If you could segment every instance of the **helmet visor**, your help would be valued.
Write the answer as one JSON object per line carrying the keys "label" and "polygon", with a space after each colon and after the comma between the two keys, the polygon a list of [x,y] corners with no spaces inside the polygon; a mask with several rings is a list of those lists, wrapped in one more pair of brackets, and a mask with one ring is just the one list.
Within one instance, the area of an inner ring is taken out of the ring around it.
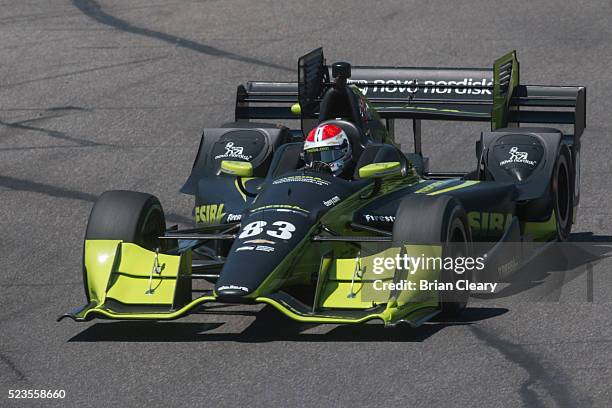
{"label": "helmet visor", "polygon": [[341,146],[323,147],[311,149],[305,151],[305,160],[307,163],[318,162],[322,162],[330,164],[339,160],[343,158],[347,154],[348,146],[346,142]]}

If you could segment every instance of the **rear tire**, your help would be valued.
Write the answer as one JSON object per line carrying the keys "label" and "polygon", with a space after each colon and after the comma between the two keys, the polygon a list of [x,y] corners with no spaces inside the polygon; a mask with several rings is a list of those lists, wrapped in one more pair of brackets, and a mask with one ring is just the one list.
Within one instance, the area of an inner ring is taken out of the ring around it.
{"label": "rear tire", "polygon": [[[92,209],[89,217],[84,240],[120,240],[138,245],[149,250],[166,249],[164,241],[157,238],[164,233],[166,228],[164,212],[158,199],[152,195],[139,192],[119,190],[106,191],[99,197]],[[89,293],[87,281],[87,272],[83,263],[83,278],[86,295],[89,301]]]}
{"label": "rear tire", "polygon": [[[442,245],[442,258],[449,257],[465,257],[471,255],[471,234],[463,206],[455,199],[449,196],[431,196],[417,194],[406,197],[401,203],[398,208],[393,228],[393,240],[394,246],[399,246],[405,243]],[[469,291],[465,290],[461,291],[439,291],[441,314],[447,317],[456,317],[466,308],[469,297]],[[452,282],[454,287],[457,280],[464,279],[471,281],[471,273],[465,271],[463,275],[459,275],[452,270],[441,269],[441,278],[442,282]]]}
{"label": "rear tire", "polygon": [[553,197],[553,208],[556,220],[557,238],[560,241],[567,241],[571,232],[573,221],[573,216],[574,178],[570,170],[569,161],[569,153],[566,148],[562,148],[556,163],[553,179],[552,191]]}

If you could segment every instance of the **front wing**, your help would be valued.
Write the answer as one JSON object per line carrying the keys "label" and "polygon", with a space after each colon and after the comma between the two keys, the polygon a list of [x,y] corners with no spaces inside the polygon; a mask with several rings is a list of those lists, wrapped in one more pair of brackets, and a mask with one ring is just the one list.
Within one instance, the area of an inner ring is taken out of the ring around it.
{"label": "front wing", "polygon": [[[68,317],[76,321],[87,321],[97,317],[121,320],[172,320],[185,316],[202,305],[218,301],[212,291],[205,292],[200,296],[193,299],[191,268],[191,254],[189,250],[179,255],[158,254],[133,244],[115,240],[88,240],[85,244],[84,271],[89,303],[84,306],[73,310],[59,317],[58,321]],[[306,305],[287,293],[280,291],[252,298],[250,303],[270,305],[288,317],[306,323],[356,324],[376,319],[389,326],[404,322],[416,327],[439,313],[437,297],[419,301],[410,301],[399,295],[389,301],[380,303],[366,302],[351,294],[357,293],[369,283],[365,280],[356,282],[350,271],[353,265],[346,260],[322,258],[317,293],[321,301],[315,301],[315,307]]]}

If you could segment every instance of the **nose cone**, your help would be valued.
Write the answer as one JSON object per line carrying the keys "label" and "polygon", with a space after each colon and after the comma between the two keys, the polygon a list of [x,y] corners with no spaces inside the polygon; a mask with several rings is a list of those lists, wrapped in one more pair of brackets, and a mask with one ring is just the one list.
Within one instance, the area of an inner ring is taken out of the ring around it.
{"label": "nose cone", "polygon": [[364,184],[354,184],[325,173],[299,171],[285,174],[270,182],[266,182],[265,187],[257,197],[257,201],[247,208],[241,220],[241,228],[227,255],[226,259],[215,286],[215,295],[220,302],[237,303],[250,303],[257,297],[283,290],[285,286],[300,280],[303,277],[294,275],[294,265],[304,254],[303,248],[310,242],[306,239],[322,215],[331,208],[335,208],[342,200],[358,190]]}
{"label": "nose cone", "polygon": [[261,286],[292,249],[292,245],[279,241],[269,244],[252,243],[259,239],[238,238],[229,253],[216,283],[214,291],[219,302],[238,303],[250,303],[255,296],[270,288],[262,288]]}

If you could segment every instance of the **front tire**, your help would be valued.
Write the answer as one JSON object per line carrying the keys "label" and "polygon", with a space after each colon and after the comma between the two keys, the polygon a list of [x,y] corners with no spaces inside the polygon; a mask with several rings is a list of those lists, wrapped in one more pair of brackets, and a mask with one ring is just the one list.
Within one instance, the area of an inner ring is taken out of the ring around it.
{"label": "front tire", "polygon": [[[139,192],[119,190],[105,191],[98,199],[91,210],[84,240],[120,240],[124,242],[133,243],[149,250],[166,249],[163,242],[158,237],[164,233],[166,228],[164,212],[158,199],[152,195]],[[87,299],[90,300],[87,279],[87,272],[83,262],[83,278]]]}
{"label": "front tire", "polygon": [[[416,194],[407,197],[401,202],[398,208],[393,228],[393,246],[400,246],[406,243],[417,244],[442,245],[442,258],[451,257],[455,258],[471,256],[471,235],[465,211],[460,203],[455,199],[449,196],[431,196]],[[441,314],[447,317],[456,317],[466,308],[469,297],[469,290],[439,291]],[[467,272],[460,276],[453,270],[448,270],[443,268],[440,275],[442,282],[453,282],[453,288],[459,279],[467,279],[471,282],[471,273]]]}

